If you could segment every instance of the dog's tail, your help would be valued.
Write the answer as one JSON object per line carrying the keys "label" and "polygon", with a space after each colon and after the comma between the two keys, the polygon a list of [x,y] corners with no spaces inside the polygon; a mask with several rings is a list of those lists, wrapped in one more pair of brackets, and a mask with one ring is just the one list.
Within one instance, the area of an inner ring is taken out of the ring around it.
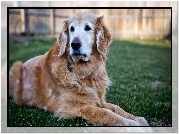
{"label": "dog's tail", "polygon": [[22,77],[23,67],[22,62],[18,61],[16,62],[15,62],[13,66],[11,68],[9,74],[9,96],[13,97],[14,102],[18,104],[22,104]]}

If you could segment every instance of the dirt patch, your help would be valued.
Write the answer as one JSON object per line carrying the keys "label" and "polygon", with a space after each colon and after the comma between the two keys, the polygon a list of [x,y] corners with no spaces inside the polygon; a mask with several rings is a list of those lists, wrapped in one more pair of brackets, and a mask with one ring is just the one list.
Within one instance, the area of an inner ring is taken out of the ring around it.
{"label": "dirt patch", "polygon": [[162,85],[164,83],[162,82],[157,80],[151,83],[152,88],[156,88]]}

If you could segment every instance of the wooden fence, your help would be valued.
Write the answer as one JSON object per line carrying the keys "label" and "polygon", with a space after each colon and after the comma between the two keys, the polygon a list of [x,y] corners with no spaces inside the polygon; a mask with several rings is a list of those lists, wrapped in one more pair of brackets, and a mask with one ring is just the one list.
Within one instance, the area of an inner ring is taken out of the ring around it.
{"label": "wooden fence", "polygon": [[76,12],[85,11],[91,12],[98,15],[96,16],[104,15],[106,24],[108,25],[112,33],[114,38],[149,38],[147,37],[154,38],[162,38],[171,33],[171,9],[9,9],[9,34],[59,34],[62,28],[62,21],[71,16]]}

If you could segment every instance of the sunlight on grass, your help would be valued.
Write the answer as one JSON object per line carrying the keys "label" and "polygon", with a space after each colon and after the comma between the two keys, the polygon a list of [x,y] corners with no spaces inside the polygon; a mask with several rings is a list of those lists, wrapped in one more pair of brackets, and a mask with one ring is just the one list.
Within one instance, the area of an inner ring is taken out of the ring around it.
{"label": "sunlight on grass", "polygon": [[157,46],[162,47],[171,48],[171,41],[167,39],[139,39],[141,40],[137,39],[133,39],[129,41],[137,43],[139,43],[137,44],[144,45]]}

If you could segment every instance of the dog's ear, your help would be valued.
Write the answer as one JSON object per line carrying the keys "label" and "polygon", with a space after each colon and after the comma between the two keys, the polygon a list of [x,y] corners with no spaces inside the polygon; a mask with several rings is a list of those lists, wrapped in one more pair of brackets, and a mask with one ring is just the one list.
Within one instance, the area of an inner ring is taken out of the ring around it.
{"label": "dog's ear", "polygon": [[108,48],[110,43],[111,43],[112,40],[112,36],[110,32],[104,22],[103,17],[102,15],[101,17],[99,17],[97,18],[96,27],[97,31],[96,34],[96,38],[97,50],[105,57],[106,57]]}
{"label": "dog's ear", "polygon": [[65,20],[64,23],[62,30],[62,32],[61,32],[59,37],[57,39],[57,43],[59,46],[59,56],[63,55],[65,51],[68,41],[69,34],[68,33],[68,20]]}

